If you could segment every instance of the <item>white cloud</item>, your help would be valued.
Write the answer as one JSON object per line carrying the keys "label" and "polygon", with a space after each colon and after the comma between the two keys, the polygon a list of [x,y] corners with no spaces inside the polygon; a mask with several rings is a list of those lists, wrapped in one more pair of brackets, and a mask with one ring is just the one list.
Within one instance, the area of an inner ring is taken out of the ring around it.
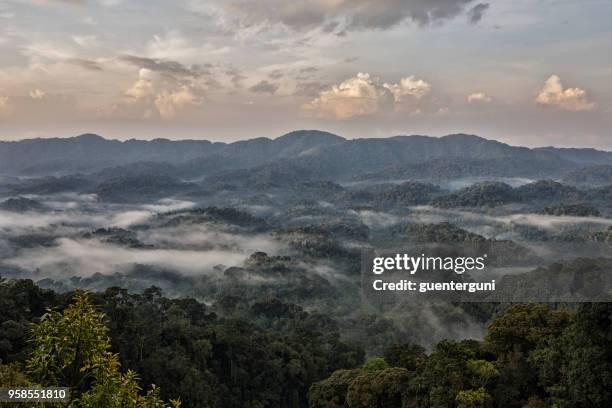
{"label": "white cloud", "polygon": [[392,84],[384,83],[383,86],[391,91],[396,102],[403,102],[407,98],[415,98],[419,99],[428,94],[431,90],[431,85],[422,79],[418,79],[413,75],[401,79],[399,84]]}
{"label": "white cloud", "polygon": [[188,105],[199,105],[201,102],[201,98],[195,94],[188,86],[183,86],[177,90],[173,91],[164,90],[156,96],[155,104],[162,119],[166,120],[173,119],[176,115],[176,110]]}
{"label": "white cloud", "polygon": [[585,90],[578,88],[568,88],[564,89],[560,77],[556,75],[551,75],[546,81],[543,87],[537,96],[536,102],[541,105],[558,107],[557,108],[569,111],[586,111],[591,110],[595,107],[595,103],[589,100],[588,96]]}
{"label": "white cloud", "polygon": [[[154,106],[162,120],[168,120],[173,119],[176,115],[178,110],[188,105],[198,105],[202,102],[202,98],[194,87],[186,85],[181,85],[164,78],[158,73],[146,68],[140,68],[138,80],[124,93],[132,99],[127,100],[133,103],[141,103],[150,108]],[[145,117],[151,117],[150,109],[146,109],[145,112]]]}
{"label": "white cloud", "polygon": [[137,99],[143,99],[151,97],[155,94],[153,81],[156,75],[152,70],[145,68],[141,68],[139,71],[139,79],[124,93],[128,96]]}
{"label": "white cloud", "polygon": [[42,249],[37,248],[24,251],[22,256],[6,260],[7,265],[15,265],[29,270],[44,269],[48,277],[57,277],[75,275],[89,276],[97,272],[104,273],[114,273],[121,270],[126,269],[135,264],[144,264],[173,269],[186,274],[201,274],[210,273],[215,265],[221,264],[230,265],[241,265],[249,255],[245,253],[220,249],[207,250],[145,249],[132,249],[108,244],[95,240],[77,240],[66,238],[56,239],[56,246]]}
{"label": "white cloud", "polygon": [[483,92],[474,92],[476,93],[469,94],[467,97],[467,101],[470,103],[488,103],[492,102],[493,98],[485,93]]}
{"label": "white cloud", "polygon": [[374,113],[379,110],[380,105],[388,104],[392,101],[393,97],[389,90],[379,85],[377,80],[373,78],[367,73],[358,73],[357,75],[327,89],[320,92],[318,97],[303,107],[307,110],[312,111],[318,116],[329,116],[341,119],[346,119],[355,116],[366,115]]}
{"label": "white cloud", "polygon": [[31,90],[29,94],[32,99],[39,100],[43,99],[46,95],[46,93],[40,89]]}
{"label": "white cloud", "polygon": [[320,92],[318,97],[303,106],[306,111],[322,117],[334,117],[338,119],[345,119],[356,116],[368,115],[391,108],[397,103],[403,103],[410,100],[414,101],[420,99],[431,91],[431,84],[412,76],[402,78],[399,83],[393,84],[385,83],[381,85],[379,80],[367,73],[358,73],[357,75]]}
{"label": "white cloud", "polygon": [[75,43],[84,48],[90,48],[98,45],[97,37],[94,35],[75,35],[71,37],[73,38],[72,39]]}

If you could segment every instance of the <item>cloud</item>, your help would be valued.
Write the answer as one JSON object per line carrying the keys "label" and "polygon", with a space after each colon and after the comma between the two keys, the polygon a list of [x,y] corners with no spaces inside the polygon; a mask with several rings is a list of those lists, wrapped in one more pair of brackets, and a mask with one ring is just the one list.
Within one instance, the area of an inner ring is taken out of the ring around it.
{"label": "cloud", "polygon": [[204,224],[192,224],[178,227],[165,227],[152,229],[138,234],[139,239],[146,244],[153,245],[158,248],[172,249],[195,250],[223,249],[248,253],[258,251],[262,251],[268,253],[275,253],[286,249],[284,244],[268,235],[259,234],[251,235],[225,231],[221,228],[211,226]]}
{"label": "cloud", "polygon": [[277,69],[269,73],[268,75],[270,79],[277,80],[283,77],[284,75],[284,74],[281,70]]}
{"label": "cloud", "polygon": [[177,110],[187,105],[199,105],[202,100],[200,96],[196,95],[192,89],[186,86],[183,86],[177,90],[173,91],[164,90],[155,97],[155,104],[162,119],[167,120],[173,119],[176,115]]}
{"label": "cloud", "polygon": [[242,83],[246,78],[239,69],[235,68],[231,68],[225,71],[225,75],[229,77],[234,87],[238,88],[242,86]]}
{"label": "cloud", "polygon": [[46,95],[46,93],[40,89],[31,90],[29,94],[32,99],[39,100],[43,99]]}
{"label": "cloud", "polygon": [[[147,68],[141,68],[139,71],[139,76],[137,80],[124,94],[130,98],[131,103],[141,103],[154,106],[160,116],[164,120],[172,120],[176,115],[178,110],[188,105],[199,105],[202,101],[201,91],[192,86],[181,84],[177,84],[173,81],[165,80],[159,73]],[[147,110],[144,116],[148,116]]]}
{"label": "cloud", "polygon": [[250,87],[249,89],[251,92],[258,93],[268,93],[271,95],[275,93],[278,90],[279,86],[278,84],[271,83],[266,80],[261,81],[255,85]]}
{"label": "cloud", "polygon": [[378,229],[379,228],[385,228],[396,224],[400,222],[401,218],[395,215],[389,213],[383,212],[379,212],[367,210],[363,210],[359,211],[349,210],[349,214],[356,215],[364,224],[370,228]]}
{"label": "cloud", "polygon": [[57,246],[46,248],[37,248],[23,251],[21,255],[12,259],[5,260],[6,264],[13,265],[33,271],[39,269],[44,269],[47,277],[58,277],[75,275],[84,276],[90,276],[97,272],[107,274],[126,269],[136,264],[143,264],[167,268],[186,274],[197,275],[211,273],[214,266],[220,264],[231,265],[241,265],[249,255],[238,251],[230,251],[219,249],[206,251],[194,250],[159,249],[131,249],[103,243],[96,240],[81,240],[66,238],[61,238],[56,241]]}
{"label": "cloud", "polygon": [[72,59],[67,59],[66,62],[80,67],[87,70],[96,71],[102,71],[103,69],[101,65],[97,62],[96,61],[79,58],[70,58]]}
{"label": "cloud", "polygon": [[[282,0],[263,0],[255,2],[248,0],[192,0],[190,4],[192,9],[212,15],[225,15],[224,21],[232,21],[243,27],[280,24],[295,30],[305,31],[317,27],[326,28],[329,32],[329,27],[342,27],[341,32],[348,30],[373,29],[384,30],[406,21],[411,21],[422,26],[443,22],[464,13],[469,5],[474,3],[474,0],[296,0],[289,2]],[[478,4],[470,10],[469,19],[479,21],[488,5]]]}
{"label": "cloud", "polygon": [[90,48],[94,47],[98,45],[98,41],[96,36],[94,35],[75,35],[71,37],[75,43],[84,48]]}
{"label": "cloud", "polygon": [[378,78],[371,77],[369,73],[358,73],[357,75],[329,88],[320,91],[318,97],[303,106],[304,110],[321,117],[334,117],[338,119],[345,119],[356,116],[368,115],[391,108],[395,105],[417,100],[428,94],[431,89],[430,84],[413,76],[402,78],[399,83],[393,84],[385,83],[381,85]]}
{"label": "cloud", "polygon": [[429,206],[416,206],[411,208],[411,218],[414,222],[429,223],[437,223],[452,220],[453,223],[463,226],[478,224],[487,224],[492,225],[496,224],[511,225],[529,225],[546,229],[556,229],[566,226],[591,224],[596,225],[608,226],[612,225],[612,219],[600,217],[563,216],[543,215],[528,213],[518,213],[507,215],[485,215],[480,213],[462,210],[448,209],[442,209]]}
{"label": "cloud", "polygon": [[141,68],[139,71],[139,79],[124,93],[128,96],[137,99],[143,99],[151,97],[155,94],[154,85],[154,72],[147,68]]}
{"label": "cloud", "polygon": [[585,90],[578,88],[568,88],[564,89],[560,77],[556,75],[551,75],[546,81],[536,98],[536,102],[541,105],[556,107],[563,110],[572,111],[586,111],[591,110],[595,107],[595,103],[589,100],[588,96]]}
{"label": "cloud", "polygon": [[308,81],[306,82],[298,82],[295,89],[294,94],[296,96],[302,96],[310,98],[315,97],[327,86],[317,81]]}
{"label": "cloud", "polygon": [[315,67],[310,66],[310,67],[301,68],[299,72],[302,73],[310,73],[317,72],[319,69]]}
{"label": "cloud", "polygon": [[207,71],[201,66],[195,65],[188,67],[176,61],[149,58],[130,55],[121,55],[118,59],[140,68],[144,68],[152,71],[178,77],[199,77]]}
{"label": "cloud", "polygon": [[470,9],[467,14],[468,20],[470,24],[476,24],[481,21],[482,18],[485,12],[489,9],[490,5],[487,3],[479,3]]}
{"label": "cloud", "polygon": [[165,212],[181,210],[190,208],[196,205],[193,201],[180,200],[167,198],[165,199],[160,199],[157,203],[145,205],[142,207],[150,211],[158,212],[162,213]]}
{"label": "cloud", "polygon": [[401,79],[399,84],[383,84],[384,87],[390,90],[393,95],[396,102],[404,102],[408,96],[410,98],[413,97],[419,99],[428,94],[431,90],[431,85],[422,79],[418,79],[412,75]]}
{"label": "cloud", "polygon": [[318,97],[309,103],[304,105],[303,108],[308,111],[314,112],[316,116],[333,117],[340,119],[346,119],[355,116],[368,115],[377,112],[381,105],[392,105],[393,95],[388,89],[377,84],[377,80],[373,78],[367,73],[358,73],[357,75],[327,89],[320,92]]}
{"label": "cloud", "polygon": [[470,103],[480,103],[478,104],[488,103],[492,102],[493,98],[485,93],[483,92],[474,92],[476,93],[469,94],[467,97],[467,101]]}

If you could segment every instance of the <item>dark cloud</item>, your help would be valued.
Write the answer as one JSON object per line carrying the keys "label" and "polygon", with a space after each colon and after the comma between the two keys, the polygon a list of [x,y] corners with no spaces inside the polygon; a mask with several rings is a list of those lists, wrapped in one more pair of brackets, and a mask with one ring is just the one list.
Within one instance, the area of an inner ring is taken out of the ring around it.
{"label": "dark cloud", "polygon": [[314,67],[310,66],[312,67],[307,67],[300,69],[299,73],[312,73],[318,71],[318,68]]}
{"label": "dark cloud", "polygon": [[297,84],[296,89],[293,96],[307,97],[309,98],[317,96],[319,92],[326,88],[328,85],[320,82],[314,81],[308,82],[301,82]]}
{"label": "dark cloud", "polygon": [[271,83],[266,80],[261,81],[255,85],[249,88],[250,91],[256,93],[268,93],[271,95],[275,93],[278,90],[279,86],[278,84]]}
{"label": "dark cloud", "polygon": [[205,79],[207,80],[203,83],[206,85],[207,89],[222,89],[223,87],[221,83],[216,79],[211,77],[212,78]]}
{"label": "dark cloud", "polygon": [[268,75],[270,79],[277,80],[283,77],[284,75],[282,71],[277,69],[273,71]]}
{"label": "dark cloud", "polygon": [[484,14],[488,9],[490,5],[487,3],[479,3],[470,9],[467,14],[468,18],[468,21],[472,24],[477,24],[482,18]]}
{"label": "dark cloud", "polygon": [[336,21],[333,21],[326,24],[322,27],[323,32],[328,33],[332,33],[340,24],[340,23]]}
{"label": "dark cloud", "polygon": [[188,67],[176,61],[168,60],[153,59],[145,57],[141,57],[132,55],[121,55],[119,59],[140,68],[145,68],[156,72],[174,77],[200,77],[208,72],[205,66],[195,65]]}
{"label": "dark cloud", "polygon": [[226,69],[225,75],[229,76],[231,81],[235,87],[241,87],[243,82],[246,78],[239,69],[235,68],[231,68],[227,70]]}
{"label": "dark cloud", "polygon": [[66,61],[71,64],[76,65],[84,69],[95,71],[102,71],[103,69],[101,65],[98,62],[91,60],[77,58],[73,58]]}
{"label": "dark cloud", "polygon": [[[228,14],[238,19],[242,25],[249,26],[262,24],[279,23],[296,30],[305,30],[320,27],[326,32],[343,32],[347,30],[370,29],[384,30],[406,21],[411,21],[422,26],[443,22],[464,13],[468,7],[477,0],[341,0],[334,2],[323,2],[315,0],[294,0],[289,2],[285,0],[262,0],[254,2],[250,0],[215,0],[216,5]],[[488,5],[480,3],[470,9],[470,21],[479,21]]]}

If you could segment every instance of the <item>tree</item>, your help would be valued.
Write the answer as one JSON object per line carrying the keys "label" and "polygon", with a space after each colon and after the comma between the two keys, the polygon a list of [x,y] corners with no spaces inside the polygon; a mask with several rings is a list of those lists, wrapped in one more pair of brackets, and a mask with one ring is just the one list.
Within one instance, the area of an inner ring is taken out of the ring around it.
{"label": "tree", "polygon": [[[514,407],[521,407],[530,396],[545,395],[546,389],[545,383],[555,383],[558,379],[543,381],[543,365],[541,356],[544,351],[561,336],[564,330],[571,322],[571,314],[564,308],[555,309],[545,304],[519,304],[511,307],[488,327],[486,338],[486,347],[496,354],[499,373],[499,379],[494,394],[497,403],[503,406]],[[550,363],[548,371],[552,377],[557,377],[558,371],[555,367],[559,363],[549,359]]]}
{"label": "tree", "polygon": [[415,371],[422,368],[427,358],[425,350],[422,346],[414,344],[394,344],[385,350],[384,354],[384,358],[387,363],[392,366],[405,368],[410,371]]}
{"label": "tree", "polygon": [[311,386],[308,394],[309,404],[309,408],[345,408],[347,403],[346,400],[348,388],[354,379],[364,372],[360,369],[346,370],[341,369],[336,371],[328,378],[322,381],[315,383]]}
{"label": "tree", "polygon": [[362,369],[367,372],[371,372],[385,369],[389,367],[389,366],[383,357],[374,357],[372,358],[371,358],[363,364]]}
{"label": "tree", "polygon": [[482,387],[475,390],[463,390],[458,393],[455,399],[457,404],[457,408],[485,408],[490,407],[492,401],[490,396],[485,389]]}
{"label": "tree", "polygon": [[475,376],[475,382],[477,386],[482,387],[486,387],[489,383],[491,381],[499,376],[499,372],[497,368],[494,363],[485,360],[475,359],[471,359],[473,360],[468,360],[467,365],[468,370]]}
{"label": "tree", "polygon": [[365,371],[354,379],[349,386],[346,398],[348,408],[401,408],[405,406],[404,401],[407,397],[407,393],[409,386],[409,374],[406,369],[394,367],[372,371]]}
{"label": "tree", "polygon": [[111,346],[104,321],[106,317],[90,303],[87,295],[82,292],[75,292],[74,301],[62,313],[49,310],[32,329],[35,346],[27,362],[26,369],[31,379],[43,386],[57,386],[70,388],[70,406],[91,408],[104,407],[129,407],[138,408],[180,406],[179,401],[172,401],[169,406],[158,398],[158,390],[154,387],[143,396],[139,393],[140,389],[137,382],[137,374],[129,369],[126,373],[121,373],[117,355],[109,351]]}
{"label": "tree", "polygon": [[583,304],[578,310],[571,326],[568,327],[563,336],[561,344],[565,347],[564,357],[565,363],[562,368],[566,382],[567,390],[569,402],[566,406],[579,407],[612,407],[612,304],[608,303]]}
{"label": "tree", "polygon": [[470,341],[465,341],[457,342],[449,340],[445,340],[436,344],[432,353],[428,358],[422,373],[417,378],[416,384],[419,394],[424,390],[428,390],[428,394],[429,406],[438,408],[453,406],[455,402],[455,398],[459,391],[470,388],[472,383],[472,375],[467,367],[467,361],[477,358],[477,343]]}

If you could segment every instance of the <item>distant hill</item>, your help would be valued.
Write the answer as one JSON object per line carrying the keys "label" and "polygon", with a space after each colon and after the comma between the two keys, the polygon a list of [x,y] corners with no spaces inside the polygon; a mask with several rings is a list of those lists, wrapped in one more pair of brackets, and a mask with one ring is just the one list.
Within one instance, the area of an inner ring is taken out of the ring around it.
{"label": "distant hill", "polygon": [[108,140],[94,134],[86,134],[70,138],[30,139],[14,142],[0,142],[0,172],[11,174],[30,174],[47,175],[59,173],[91,172],[107,167],[130,163],[138,161],[157,161],[182,162],[188,159],[208,154],[217,147],[209,141],[203,140],[189,140],[173,141],[162,139],[147,141],[134,139],[125,141]]}
{"label": "distant hill", "polygon": [[12,175],[37,175],[44,176],[83,173],[98,173],[107,168],[118,168],[108,171],[155,175],[162,174],[183,179],[197,179],[209,176],[220,178],[242,177],[245,173],[233,171],[253,169],[256,174],[248,174],[251,179],[260,183],[282,170],[294,175],[290,177],[291,181],[308,181],[314,178],[330,180],[382,179],[395,178],[441,180],[474,176],[558,178],[589,163],[600,164],[612,157],[612,153],[588,149],[558,149],[550,147],[535,149],[514,146],[472,135],[456,134],[438,138],[425,136],[399,136],[387,138],[346,139],[330,133],[314,130],[299,130],[274,139],[259,138],[229,143],[215,143],[205,140],[189,140],[173,141],[164,139],[116,141],[89,134],[63,139],[33,139],[14,142],[0,142],[0,173]]}
{"label": "distant hill", "polygon": [[602,151],[591,148],[566,148],[544,147],[533,149],[536,151],[544,151],[553,153],[559,157],[569,161],[585,164],[608,164],[612,165],[612,152]]}
{"label": "distant hill", "polygon": [[551,155],[543,157],[510,157],[483,159],[473,159],[456,157],[438,158],[420,163],[411,163],[395,166],[391,166],[381,170],[359,176],[359,180],[405,180],[409,179],[416,180],[439,181],[475,177],[510,177],[543,178],[560,177],[579,165]]}
{"label": "distant hill", "polygon": [[[566,207],[580,202],[585,193],[573,187],[550,180],[542,180],[513,188],[509,184],[498,182],[485,182],[477,183],[448,194],[435,197],[432,201],[432,205],[443,208],[470,207],[492,207],[512,203],[551,203],[558,204],[564,201]],[[542,212],[547,214],[558,215],[554,213],[556,207],[550,207],[549,212]],[[584,211],[581,206],[577,206],[574,211]]]}
{"label": "distant hill", "polygon": [[40,175],[98,171],[108,167],[119,166],[141,161],[152,162],[164,162],[172,164],[184,163],[191,160],[206,158],[215,154],[224,158],[229,158],[239,167],[243,168],[262,164],[279,158],[296,156],[315,148],[344,141],[345,139],[327,132],[311,131],[296,131],[275,139],[261,138],[229,143],[213,143],[207,140],[178,140],[156,139],[149,141],[132,139],[127,141],[109,140],[93,134],[86,134],[71,138],[29,139],[13,142],[0,142],[0,173]]}
{"label": "distant hill", "polygon": [[10,198],[0,203],[0,210],[15,212],[41,211],[44,207],[40,202],[30,199],[23,197],[17,197],[15,198]]}
{"label": "distant hill", "polygon": [[612,183],[612,165],[598,165],[594,166],[589,166],[578,169],[569,173],[564,177],[564,181],[571,183],[578,184],[603,185],[607,185]]}

